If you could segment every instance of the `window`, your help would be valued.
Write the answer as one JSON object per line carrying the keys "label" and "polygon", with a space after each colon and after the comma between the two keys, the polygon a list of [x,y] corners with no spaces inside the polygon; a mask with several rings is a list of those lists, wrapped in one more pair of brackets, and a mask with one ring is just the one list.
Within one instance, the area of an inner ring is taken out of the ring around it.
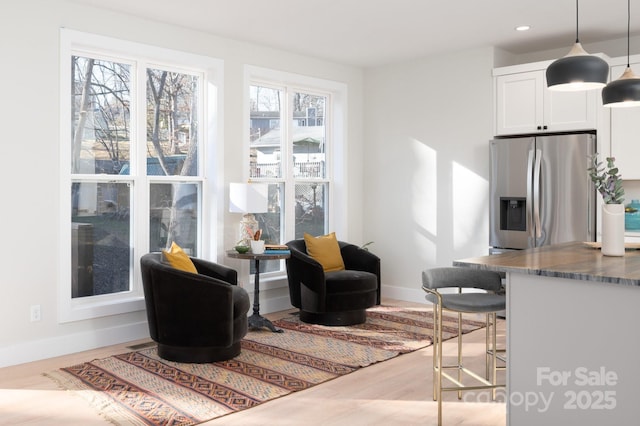
{"label": "window", "polygon": [[[269,183],[269,212],[256,215],[266,243],[281,243],[298,238],[302,238],[304,234],[321,235],[336,229],[337,224],[332,222],[332,203],[339,199],[332,194],[336,180],[332,160],[337,152],[341,150],[341,130],[335,123],[342,120],[334,120],[337,99],[341,99],[342,92],[329,82],[324,84],[314,80],[294,77],[278,73],[280,78],[274,79],[251,79],[249,85],[249,106],[248,110],[249,136],[248,174],[251,181]],[[263,262],[266,272],[283,270],[283,262],[278,261]]]}
{"label": "window", "polygon": [[62,238],[62,265],[70,265],[62,275],[60,296],[62,321],[86,318],[142,309],[142,295],[138,259],[143,253],[165,249],[174,241],[194,256],[202,255],[203,218],[209,206],[204,203],[206,167],[204,161],[205,115],[212,60],[146,46],[63,30],[62,45],[62,129],[61,133],[62,155],[62,193],[67,195],[68,204],[63,204],[62,235],[70,235],[70,239]]}

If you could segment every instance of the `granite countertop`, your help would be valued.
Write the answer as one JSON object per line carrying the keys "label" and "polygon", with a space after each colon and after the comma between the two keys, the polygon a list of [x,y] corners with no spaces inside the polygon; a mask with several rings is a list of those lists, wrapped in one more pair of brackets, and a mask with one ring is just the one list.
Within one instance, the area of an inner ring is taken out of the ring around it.
{"label": "granite countertop", "polygon": [[512,272],[535,275],[621,284],[625,285],[640,286],[640,250],[625,250],[625,256],[617,257],[603,256],[599,249],[590,247],[582,242],[572,242],[530,249],[508,252],[500,254],[457,260],[453,262],[454,266],[462,266],[504,272]]}

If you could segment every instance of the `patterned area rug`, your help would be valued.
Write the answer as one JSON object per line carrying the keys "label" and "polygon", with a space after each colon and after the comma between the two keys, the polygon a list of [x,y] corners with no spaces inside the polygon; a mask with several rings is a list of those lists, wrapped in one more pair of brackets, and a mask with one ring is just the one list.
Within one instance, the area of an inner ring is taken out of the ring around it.
{"label": "patterned area rug", "polygon": [[[350,327],[330,327],[305,324],[294,313],[273,323],[285,333],[272,333],[266,330],[250,331],[243,341],[241,355],[231,360],[207,364],[192,364],[169,362],[158,357],[155,346],[44,373],[57,382],[63,389],[72,390],[89,401],[108,420],[117,425],[191,425],[255,406],[269,400],[308,388],[356,370],[430,345],[432,334],[432,308],[411,308],[382,306],[369,309],[366,323]],[[456,336],[457,328],[454,316],[444,321],[445,339]],[[463,326],[463,333],[483,327],[483,322],[465,320]]]}

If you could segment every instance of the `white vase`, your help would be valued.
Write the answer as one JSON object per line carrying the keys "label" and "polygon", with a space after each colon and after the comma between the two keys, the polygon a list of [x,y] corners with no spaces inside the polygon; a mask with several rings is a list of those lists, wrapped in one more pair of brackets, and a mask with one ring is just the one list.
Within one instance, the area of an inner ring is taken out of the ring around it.
{"label": "white vase", "polygon": [[624,204],[602,204],[602,246],[601,250],[603,255],[610,256],[624,256],[625,252],[624,244],[625,216],[625,209]]}
{"label": "white vase", "polygon": [[265,250],[265,241],[263,240],[250,240],[250,244],[252,253],[255,254],[263,254]]}

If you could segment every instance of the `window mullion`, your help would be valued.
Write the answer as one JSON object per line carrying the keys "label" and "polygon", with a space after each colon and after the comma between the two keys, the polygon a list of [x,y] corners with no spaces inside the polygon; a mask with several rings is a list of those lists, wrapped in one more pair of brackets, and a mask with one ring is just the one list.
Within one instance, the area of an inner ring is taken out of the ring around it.
{"label": "window mullion", "polygon": [[[147,63],[141,60],[136,63],[136,70],[134,84],[135,101],[132,106],[131,116],[135,117],[132,121],[132,146],[136,148],[131,151],[132,175],[135,195],[132,208],[133,212],[133,235],[134,259],[137,259],[149,250],[149,180],[146,175],[147,126],[141,124],[147,122],[146,115],[146,75]],[[133,282],[135,286],[141,285],[140,273],[135,273]],[[139,272],[139,262],[134,261],[134,271]]]}
{"label": "window mullion", "polygon": [[294,173],[294,162],[292,136],[293,132],[292,128],[293,120],[293,94],[287,86],[284,90],[286,102],[284,104],[284,109],[281,120],[283,152],[282,156],[286,160],[282,162],[285,164],[283,174],[284,181],[285,213],[285,235],[287,241],[295,239],[295,182],[293,177]]}

